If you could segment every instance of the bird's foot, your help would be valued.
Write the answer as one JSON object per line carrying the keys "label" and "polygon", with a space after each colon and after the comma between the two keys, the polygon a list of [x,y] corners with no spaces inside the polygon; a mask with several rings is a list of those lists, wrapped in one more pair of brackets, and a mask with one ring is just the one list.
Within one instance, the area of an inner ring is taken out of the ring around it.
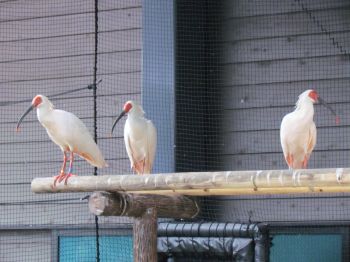
{"label": "bird's foot", "polygon": [[52,186],[51,186],[52,188],[56,187],[57,180],[59,182],[63,181],[62,180],[66,175],[62,169],[60,173],[60,174],[56,176],[52,177],[54,178],[54,182]]}
{"label": "bird's foot", "polygon": [[77,176],[71,173],[69,173],[65,175],[64,180],[64,184],[67,185],[67,183],[68,179],[72,176]]}
{"label": "bird's foot", "polygon": [[69,177],[74,176],[76,176],[70,172],[69,173],[62,175],[58,180],[58,181],[60,184],[63,180],[65,183],[66,185],[67,183],[67,181]]}
{"label": "bird's foot", "polygon": [[144,159],[137,162],[134,163],[133,168],[135,172],[139,175],[143,175],[144,173],[145,160]]}

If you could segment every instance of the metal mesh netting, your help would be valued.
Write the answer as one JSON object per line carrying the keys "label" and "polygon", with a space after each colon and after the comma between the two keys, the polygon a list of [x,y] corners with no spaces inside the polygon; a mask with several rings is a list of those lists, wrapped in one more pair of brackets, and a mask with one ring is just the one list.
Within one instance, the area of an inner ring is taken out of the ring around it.
{"label": "metal mesh netting", "polygon": [[[286,169],[279,138],[280,123],[284,115],[292,111],[299,95],[306,89],[314,88],[335,110],[340,117],[340,124],[336,125],[333,115],[323,107],[315,105],[315,121],[317,128],[317,143],[309,162],[309,168],[348,167],[350,157],[350,141],[346,134],[349,128],[350,6],[346,0],[295,0],[233,1],[185,0],[171,1],[149,0],[102,1],[15,0],[0,2],[0,51],[1,125],[0,152],[1,160],[0,195],[0,261],[132,261],[132,220],[125,217],[95,217],[89,213],[84,193],[34,195],[29,189],[32,178],[57,175],[61,166],[62,152],[49,138],[33,112],[25,118],[19,133],[15,132],[17,120],[28,107],[33,97],[38,94],[47,95],[56,108],[74,113],[85,123],[93,136],[96,132],[98,144],[110,167],[96,170],[83,159],[76,158],[74,171],[77,175],[132,174],[123,139],[123,121],[117,125],[112,137],[110,132],[113,121],[127,100],[134,100],[142,104],[148,118],[152,120],[158,130],[158,141],[154,172],[220,171],[237,170]],[[267,223],[271,231],[273,245],[270,252],[270,261],[348,261],[349,195],[345,193],[338,194],[242,196],[210,197],[200,198],[202,212],[196,220],[203,221],[240,223]],[[315,241],[322,247],[320,252],[315,252]],[[96,96],[92,87],[97,83]],[[195,256],[186,256],[196,262]]]}
{"label": "metal mesh netting", "polygon": [[[1,104],[1,203],[0,261],[97,261],[132,261],[132,243],[130,219],[124,218],[99,218],[99,238],[96,238],[95,218],[88,210],[86,200],[80,200],[87,194],[48,194],[34,195],[29,188],[32,178],[58,175],[62,161],[62,152],[50,139],[38,121],[35,113],[28,114],[21,126],[20,132],[15,132],[16,122],[37,94],[48,96],[56,108],[72,112],[84,122],[93,136],[96,122],[98,144],[110,166],[105,170],[99,169],[97,173],[130,173],[130,166],[123,146],[122,127],[118,127],[111,139],[110,132],[112,121],[127,99],[140,100],[142,12],[140,1],[99,1],[96,11],[94,1],[0,1]],[[72,172],[79,175],[94,175],[94,168],[81,158],[77,157]],[[95,76],[97,81],[102,80],[97,86],[97,98],[94,100],[93,90],[86,87],[94,84]],[[97,107],[97,118],[94,117],[94,102]],[[97,58],[97,76],[93,69]]]}

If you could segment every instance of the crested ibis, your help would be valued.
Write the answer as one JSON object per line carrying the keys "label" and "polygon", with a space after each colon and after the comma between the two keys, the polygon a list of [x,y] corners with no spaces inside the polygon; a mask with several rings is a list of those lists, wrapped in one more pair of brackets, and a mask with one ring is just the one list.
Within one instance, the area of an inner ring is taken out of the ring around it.
{"label": "crested ibis", "polygon": [[[25,116],[35,108],[37,111],[37,117],[42,126],[46,129],[48,135],[52,141],[60,147],[63,153],[63,163],[59,175],[55,176],[54,185],[55,187],[58,180],[59,184],[62,180],[66,184],[69,177],[73,175],[72,172],[74,158],[74,154],[77,154],[88,162],[93,166],[101,168],[107,166],[107,165],[101,152],[85,125],[78,117],[71,113],[63,110],[55,109],[50,100],[46,96],[38,95],[33,98],[31,105],[27,110],[20,118],[17,124],[17,132],[19,127]],[[65,173],[67,158],[67,153],[70,153],[70,160],[68,173]]]}
{"label": "crested ibis", "polygon": [[[315,90],[309,89],[300,94],[294,111],[285,115],[281,122],[280,133],[280,139],[285,160],[290,169],[307,168],[308,162],[316,143],[317,133],[315,124],[313,120],[314,112],[314,103],[319,102],[331,111],[333,115],[336,115],[335,111],[323,100]],[[336,116],[336,122],[339,123],[339,118]]]}
{"label": "crested ibis", "polygon": [[131,169],[140,175],[146,174],[150,174],[152,170],[154,160],[156,151],[157,139],[157,132],[155,127],[152,122],[144,117],[144,112],[141,106],[133,101],[127,101],[124,106],[123,110],[119,116],[115,121],[112,127],[112,133],[118,121],[127,113],[127,119],[125,123],[124,130],[124,140],[126,148],[127,153],[130,160],[131,165]]}

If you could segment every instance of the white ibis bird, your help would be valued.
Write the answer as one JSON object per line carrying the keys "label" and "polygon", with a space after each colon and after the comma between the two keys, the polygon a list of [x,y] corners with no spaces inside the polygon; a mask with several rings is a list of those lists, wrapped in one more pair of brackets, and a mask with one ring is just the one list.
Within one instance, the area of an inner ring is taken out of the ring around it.
{"label": "white ibis bird", "polygon": [[[322,99],[315,90],[310,89],[303,92],[299,97],[294,111],[285,115],[281,123],[280,132],[280,138],[284,157],[290,169],[307,168],[308,161],[316,143],[317,133],[315,124],[313,120],[314,112],[314,103],[319,102],[331,111],[333,115],[336,115],[335,111]],[[336,116],[336,122],[339,123],[339,118]]]}
{"label": "white ibis bird", "polygon": [[151,173],[156,151],[157,137],[157,132],[155,127],[152,122],[144,117],[144,112],[141,106],[133,101],[127,101],[124,106],[123,110],[119,116],[115,121],[112,127],[112,133],[118,121],[126,114],[128,115],[124,128],[124,140],[126,148],[127,153],[131,163],[131,167],[133,171],[140,175],[147,174]]}
{"label": "white ibis bird", "polygon": [[[23,115],[22,115],[17,124],[17,131],[19,130],[19,126],[26,115],[34,109],[37,108],[37,117],[39,121],[46,130],[51,140],[60,147],[63,153],[63,163],[59,175],[55,177],[53,186],[56,186],[56,182],[64,181],[66,185],[69,177],[73,175],[72,172],[74,157],[74,153],[83,158],[93,166],[101,168],[108,166],[100,150],[90,134],[87,128],[84,124],[78,117],[71,113],[66,111],[55,109],[53,105],[48,98],[42,95],[38,95],[33,98],[31,105]],[[68,173],[65,173],[68,151],[70,154],[70,161]]]}

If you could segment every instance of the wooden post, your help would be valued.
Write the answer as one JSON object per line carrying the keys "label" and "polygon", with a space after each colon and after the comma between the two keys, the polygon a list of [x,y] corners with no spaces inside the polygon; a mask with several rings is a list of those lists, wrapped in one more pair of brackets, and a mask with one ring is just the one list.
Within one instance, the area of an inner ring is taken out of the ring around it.
{"label": "wooden post", "polygon": [[135,218],[133,229],[133,236],[134,262],[157,262],[157,209],[154,207],[150,207],[139,217]]}
{"label": "wooden post", "polygon": [[173,218],[181,218],[185,219],[194,218],[199,212],[199,206],[194,200],[189,197],[180,195],[173,196],[151,195],[145,195],[121,193],[101,192],[94,192],[89,199],[89,208],[92,213],[96,215],[107,216],[119,216],[140,217],[151,207],[156,209],[158,217]]}
{"label": "wooden post", "polygon": [[171,218],[194,218],[199,212],[199,206],[195,201],[188,197],[179,195],[175,196],[149,195],[143,195],[122,193],[100,192],[94,192],[89,198],[89,208],[92,213],[96,215],[111,216],[130,216],[135,218],[133,227],[134,257],[135,262],[157,262],[157,216]]}

